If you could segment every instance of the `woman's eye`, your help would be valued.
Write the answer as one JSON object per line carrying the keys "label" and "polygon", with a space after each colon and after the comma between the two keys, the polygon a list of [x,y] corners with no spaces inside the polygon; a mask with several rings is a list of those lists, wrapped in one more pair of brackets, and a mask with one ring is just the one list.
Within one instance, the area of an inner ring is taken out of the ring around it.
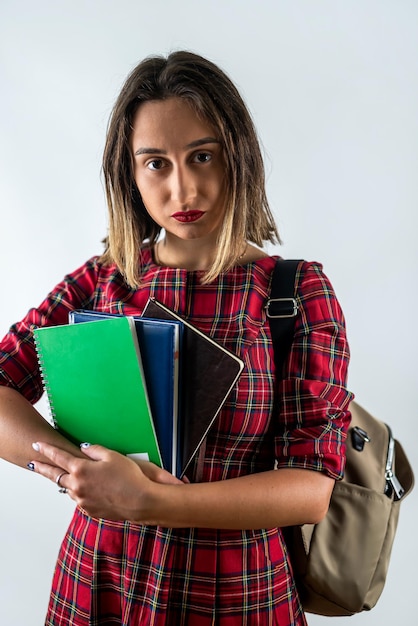
{"label": "woman's eye", "polygon": [[199,163],[204,163],[208,162],[212,159],[212,155],[206,152],[201,152],[203,153],[197,153],[194,157],[195,161],[196,161]]}
{"label": "woman's eye", "polygon": [[164,164],[162,159],[153,159],[153,160],[148,162],[147,164],[147,168],[151,170],[160,170],[163,166]]}

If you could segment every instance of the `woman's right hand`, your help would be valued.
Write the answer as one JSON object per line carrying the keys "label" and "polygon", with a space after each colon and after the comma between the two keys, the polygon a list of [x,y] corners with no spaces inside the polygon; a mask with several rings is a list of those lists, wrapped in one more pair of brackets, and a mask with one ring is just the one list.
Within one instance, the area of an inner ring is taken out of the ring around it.
{"label": "woman's right hand", "polygon": [[57,446],[39,441],[33,443],[33,449],[42,458],[31,462],[34,471],[54,482],[88,514],[93,517],[114,520],[129,520],[136,523],[157,525],[156,506],[161,491],[175,486],[177,491],[184,483],[164,470],[147,461],[138,461],[102,446],[85,443],[80,446],[82,458]]}
{"label": "woman's right hand", "polygon": [[133,459],[136,464],[140,467],[145,476],[154,482],[164,484],[182,484],[185,482],[190,482],[186,479],[180,480],[167,471],[148,461],[143,460],[139,460]]}

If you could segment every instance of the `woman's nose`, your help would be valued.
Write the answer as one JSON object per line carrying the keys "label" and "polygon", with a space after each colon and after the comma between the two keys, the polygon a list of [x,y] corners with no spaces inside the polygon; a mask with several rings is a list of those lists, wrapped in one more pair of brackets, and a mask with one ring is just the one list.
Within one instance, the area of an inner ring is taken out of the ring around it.
{"label": "woman's nose", "polygon": [[181,204],[184,204],[194,198],[196,193],[196,184],[192,173],[185,167],[178,166],[180,167],[174,168],[171,179],[171,195],[173,200]]}

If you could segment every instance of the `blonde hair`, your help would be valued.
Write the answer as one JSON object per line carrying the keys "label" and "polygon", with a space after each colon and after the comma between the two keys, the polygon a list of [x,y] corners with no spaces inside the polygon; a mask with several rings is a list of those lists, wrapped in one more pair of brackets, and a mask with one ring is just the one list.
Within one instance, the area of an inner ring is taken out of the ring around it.
{"label": "blonde hair", "polygon": [[134,115],[143,102],[177,97],[187,100],[198,114],[215,128],[222,144],[226,166],[226,205],[223,226],[220,230],[215,260],[204,276],[203,282],[209,282],[236,264],[243,250],[243,243],[249,241],[261,247],[265,241],[279,242],[280,238],[266,197],[264,165],[256,132],[250,115],[237,89],[224,72],[211,62],[191,52],[177,51],[166,57],[158,56],[146,58],[130,73],[117,99],[110,118],[103,158],[103,170],[109,214],[109,233],[102,261],[116,264],[130,287],[136,287],[140,284],[141,250],[145,244],[154,245],[162,229],[147,213],[134,179],[130,139]]}

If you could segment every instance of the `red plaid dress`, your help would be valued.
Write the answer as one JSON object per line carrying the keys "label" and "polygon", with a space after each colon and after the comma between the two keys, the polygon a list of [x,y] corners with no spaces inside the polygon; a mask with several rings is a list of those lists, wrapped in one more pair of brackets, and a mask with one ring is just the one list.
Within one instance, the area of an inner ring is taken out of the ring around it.
{"label": "red plaid dress", "polygon": [[[31,333],[33,325],[66,324],[69,309],[84,308],[138,315],[151,295],[192,321],[196,326],[242,357],[246,367],[207,439],[202,481],[216,481],[271,469],[277,460],[278,467],[294,467],[318,470],[340,479],[344,462],[344,441],[349,419],[347,408],[351,396],[345,387],[348,355],[343,315],[327,278],[319,265],[305,263],[298,278],[300,310],[286,378],[278,387],[275,383],[273,351],[264,306],[269,293],[274,257],[234,268],[209,285],[201,285],[199,273],[156,266],[148,249],[143,252],[142,288],[135,290],[127,288],[115,267],[104,267],[94,258],[64,279],[37,309],[32,309],[23,321],[13,326],[0,345],[0,382],[18,389],[33,403],[41,396],[42,388]],[[77,509],[60,549],[54,576],[46,624],[52,626],[150,626],[295,626],[306,625],[279,528],[244,531],[147,527],[128,522],[112,522],[90,518]],[[279,411],[272,412],[274,394],[279,394]],[[188,476],[193,481],[196,466]]]}

